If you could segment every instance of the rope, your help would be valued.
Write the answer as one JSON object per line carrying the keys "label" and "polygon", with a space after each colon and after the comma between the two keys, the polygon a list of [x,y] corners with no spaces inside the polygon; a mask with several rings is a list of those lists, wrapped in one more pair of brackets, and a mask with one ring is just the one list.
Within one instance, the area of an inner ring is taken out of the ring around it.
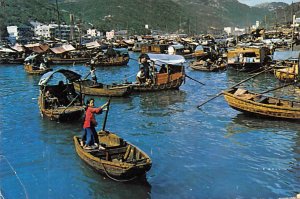
{"label": "rope", "polygon": [[27,191],[24,185],[21,180],[17,174],[17,173],[6,157],[4,155],[0,155],[0,157],[4,158],[10,167],[12,171],[13,171],[22,187],[24,191],[26,199],[29,199]]}
{"label": "rope", "polygon": [[124,180],[120,180],[115,178],[111,176],[110,176],[105,167],[101,159],[99,157],[100,161],[100,162],[104,170],[104,171],[108,178],[110,178],[112,180],[119,182],[128,182],[133,180],[137,178],[137,176],[135,176],[129,179]]}

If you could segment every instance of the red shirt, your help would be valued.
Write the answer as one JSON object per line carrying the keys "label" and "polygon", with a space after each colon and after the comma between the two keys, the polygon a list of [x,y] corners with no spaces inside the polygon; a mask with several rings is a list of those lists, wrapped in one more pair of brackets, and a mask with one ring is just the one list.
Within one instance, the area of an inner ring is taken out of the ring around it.
{"label": "red shirt", "polygon": [[88,107],[86,111],[84,124],[83,127],[83,128],[87,128],[91,127],[91,124],[94,124],[96,127],[96,123],[97,123],[95,119],[94,114],[95,113],[97,114],[102,112],[102,111],[101,107],[97,108],[94,108]]}

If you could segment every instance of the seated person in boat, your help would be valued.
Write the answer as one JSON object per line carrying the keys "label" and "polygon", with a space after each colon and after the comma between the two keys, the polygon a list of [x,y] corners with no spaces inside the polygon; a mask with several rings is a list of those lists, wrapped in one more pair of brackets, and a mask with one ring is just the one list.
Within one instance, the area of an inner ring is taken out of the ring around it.
{"label": "seated person in boat", "polygon": [[167,69],[165,65],[166,64],[162,64],[160,69],[159,72],[160,73],[167,73]]}
{"label": "seated person in boat", "polygon": [[53,95],[50,91],[51,90],[47,90],[45,94],[46,107],[47,106],[49,108],[56,108],[60,105],[59,104],[58,98]]}
{"label": "seated person in boat", "polygon": [[136,80],[138,84],[142,84],[146,82],[146,78],[144,73],[144,69],[142,66],[137,74],[136,79]]}
{"label": "seated person in boat", "polygon": [[[106,103],[100,107],[96,108],[94,108],[94,100],[93,98],[87,101],[87,105],[85,117],[83,126],[84,130],[82,137],[82,139],[80,143],[83,148],[86,149],[91,149],[94,147],[98,147],[99,145],[99,149],[103,149],[100,144],[99,141],[96,129],[94,128],[97,126],[97,122],[94,114],[101,114],[104,108],[107,107],[108,103]],[[84,143],[85,141],[85,145]]]}
{"label": "seated person in boat", "polygon": [[41,70],[46,70],[46,65],[42,62],[41,61],[39,68]]}

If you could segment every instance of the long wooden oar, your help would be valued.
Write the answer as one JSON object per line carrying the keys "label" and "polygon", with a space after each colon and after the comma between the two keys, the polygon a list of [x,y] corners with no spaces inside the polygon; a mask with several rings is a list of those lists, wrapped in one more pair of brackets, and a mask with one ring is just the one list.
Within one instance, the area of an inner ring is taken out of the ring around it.
{"label": "long wooden oar", "polygon": [[185,75],[186,77],[200,84],[205,85],[205,84],[191,77],[186,74]]}
{"label": "long wooden oar", "polygon": [[[255,77],[271,69],[272,68],[268,68],[260,72],[255,74],[255,75],[250,76],[250,77],[245,79],[230,87],[225,90],[227,90],[235,87]],[[213,97],[209,99],[197,106],[197,108],[199,108],[210,101],[214,99],[223,94],[223,91],[220,92]]]}
{"label": "long wooden oar", "polygon": [[260,93],[258,94],[263,94],[267,93],[271,91],[277,90],[281,88],[283,88],[287,86],[295,84],[297,82],[293,82],[291,83],[285,84],[281,86],[271,89],[268,90]]}
{"label": "long wooden oar", "polygon": [[106,124],[109,110],[111,98],[109,98],[107,106],[107,108],[104,119],[102,127],[102,131],[105,131]]}

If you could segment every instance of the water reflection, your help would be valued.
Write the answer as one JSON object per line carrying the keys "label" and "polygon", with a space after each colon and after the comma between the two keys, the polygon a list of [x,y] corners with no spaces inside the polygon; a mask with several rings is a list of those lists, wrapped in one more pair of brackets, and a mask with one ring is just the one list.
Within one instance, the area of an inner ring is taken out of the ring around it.
{"label": "water reflection", "polygon": [[169,116],[177,112],[182,112],[184,111],[182,107],[181,106],[185,101],[186,103],[186,97],[187,95],[185,91],[179,90],[168,90],[166,91],[149,93],[147,94],[142,94],[138,97],[140,97],[140,107],[143,111],[144,114],[148,116]]}
{"label": "water reflection", "polygon": [[112,199],[117,198],[123,198],[142,199],[151,198],[151,185],[150,185],[145,177],[132,182],[123,183],[119,182],[112,181],[112,180],[102,175],[97,173],[91,168],[87,166],[84,162],[79,160],[81,163],[81,168],[84,175],[88,180],[89,178],[88,185],[89,189],[91,192],[92,198],[108,198]]}
{"label": "water reflection", "polygon": [[298,121],[294,121],[275,119],[263,118],[257,117],[253,117],[253,115],[251,115],[243,113],[239,113],[234,117],[233,117],[231,122],[227,124],[226,130],[227,128],[227,133],[225,137],[229,137],[235,135],[235,134],[246,133],[253,131],[255,131],[255,132],[259,129],[262,131],[271,130],[276,129],[276,131],[285,131],[289,132],[291,131],[300,133],[300,128],[298,124]]}

